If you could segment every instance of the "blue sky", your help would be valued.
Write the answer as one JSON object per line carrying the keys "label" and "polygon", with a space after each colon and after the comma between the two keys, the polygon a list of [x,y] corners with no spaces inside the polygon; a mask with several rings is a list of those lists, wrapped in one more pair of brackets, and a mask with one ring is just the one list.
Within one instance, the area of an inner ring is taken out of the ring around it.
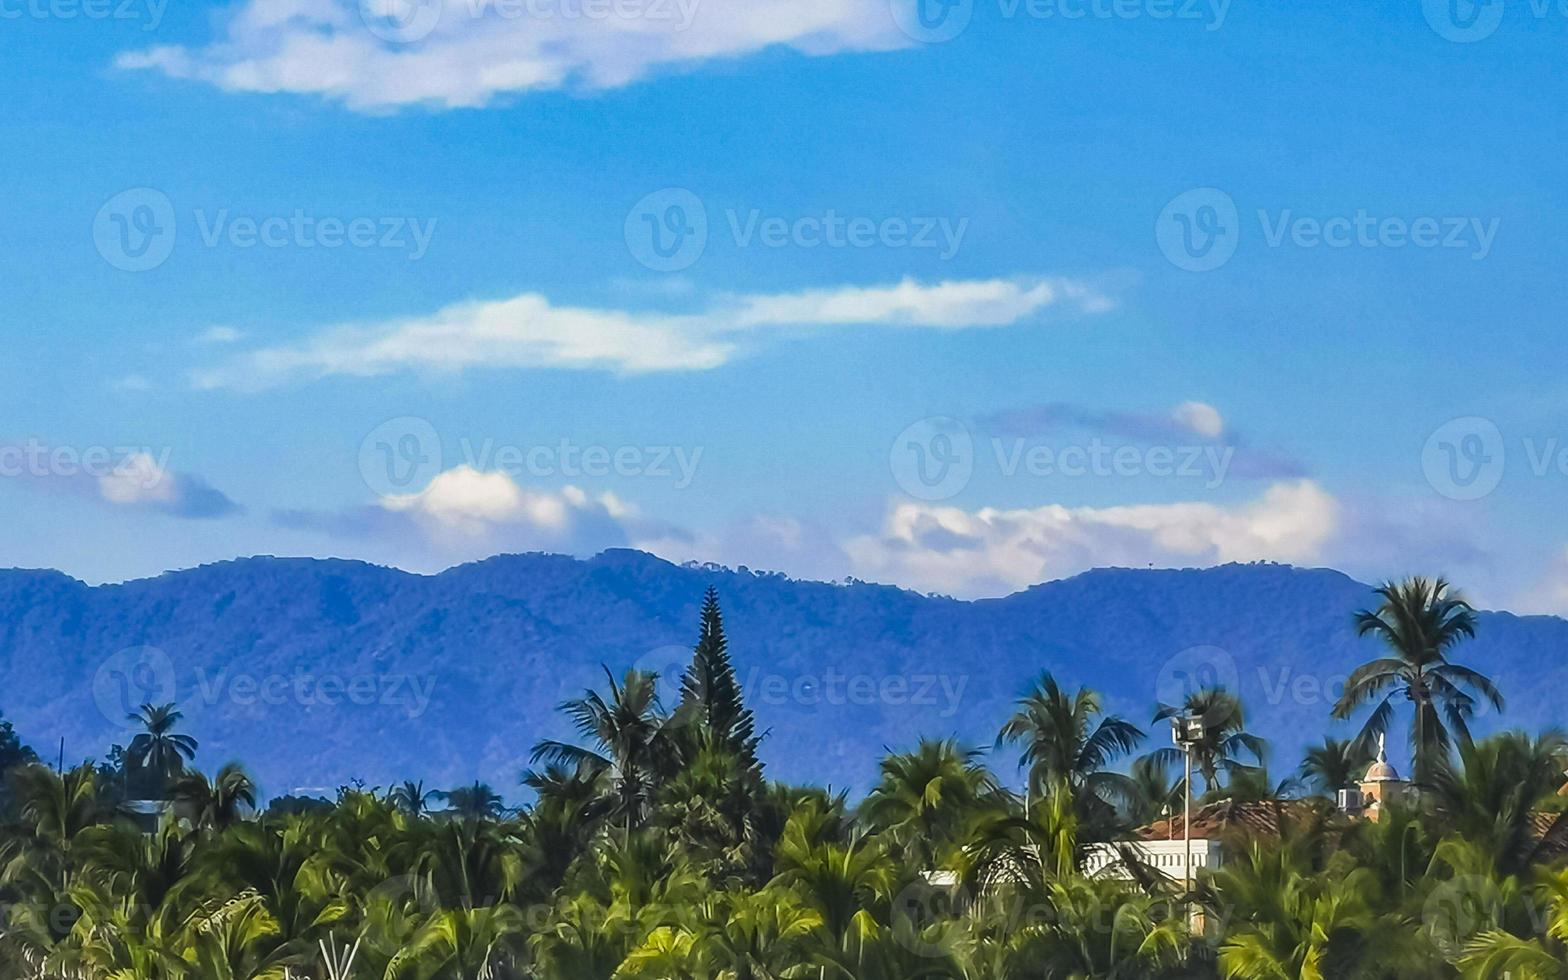
{"label": "blue sky", "polygon": [[1568,399],[1556,371],[1564,312],[1564,12],[1553,6],[1402,1],[1359,6],[1170,0],[964,0],[921,18],[901,0],[514,0],[393,8],[318,0],[248,0],[212,6],[8,0],[5,29],[0,288],[9,343],[0,364],[0,497],[12,519],[0,565],[47,566],[101,582],[252,553],[346,555],[426,571],[505,550],[593,551],[613,545],[820,577],[855,576],[959,595],[994,595],[1101,564],[1180,566],[1263,559],[1339,567],[1362,577],[1445,571],[1485,604],[1537,611],[1568,610],[1568,531],[1561,523]]}

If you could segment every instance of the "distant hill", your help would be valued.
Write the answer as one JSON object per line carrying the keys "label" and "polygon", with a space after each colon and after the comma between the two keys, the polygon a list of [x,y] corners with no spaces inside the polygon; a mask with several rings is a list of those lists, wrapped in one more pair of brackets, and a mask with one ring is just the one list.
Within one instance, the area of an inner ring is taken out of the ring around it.
{"label": "distant hill", "polygon": [[[1296,765],[1302,746],[1325,733],[1335,684],[1375,648],[1351,633],[1351,613],[1371,600],[1369,588],[1336,571],[1261,564],[1194,570],[1098,570],[994,600],[962,601],[863,583],[828,584],[748,571],[676,565],[636,551],[614,550],[587,560],[538,554],[501,556],[427,577],[350,561],[260,557],[217,564],[122,584],[90,587],[58,572],[0,571],[0,707],[41,754],[52,759],[63,736],[69,761],[99,755],[130,735],[120,724],[126,707],[148,699],[178,699],[202,747],[197,763],[209,770],[233,758],[246,763],[269,795],[363,779],[373,786],[408,777],[445,787],[482,777],[513,798],[531,746],[539,737],[569,735],[555,705],[589,685],[603,686],[602,664],[660,670],[672,691],[695,635],[700,599],[707,585],[719,588],[736,666],[766,736],[763,755],[774,777],[863,790],[885,748],[911,746],[920,735],[953,736],[986,747],[1020,688],[1042,668],[1105,692],[1110,708],[1146,725],[1159,698],[1179,697],[1184,684],[1219,678],[1239,687],[1249,706],[1251,726],[1275,742],[1275,776]],[[1555,704],[1568,676],[1568,621],[1486,612],[1478,638],[1457,659],[1493,675],[1511,701],[1505,723],[1535,728],[1568,716]],[[1167,744],[1168,732],[1159,727],[1149,744]]]}

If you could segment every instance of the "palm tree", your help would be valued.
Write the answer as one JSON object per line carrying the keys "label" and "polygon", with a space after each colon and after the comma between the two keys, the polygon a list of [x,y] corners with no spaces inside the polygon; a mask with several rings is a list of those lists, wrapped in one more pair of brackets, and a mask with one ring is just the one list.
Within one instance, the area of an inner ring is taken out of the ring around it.
{"label": "palm tree", "polygon": [[1180,805],[1179,791],[1181,786],[1170,778],[1169,760],[1153,754],[1135,758],[1129,770],[1128,777],[1132,785],[1132,799],[1129,806],[1129,815],[1135,825],[1145,826],[1170,815],[1171,811]]}
{"label": "palm tree", "polygon": [[503,799],[488,785],[482,782],[477,781],[471,785],[431,794],[448,802],[450,812],[464,819],[474,820],[499,817],[504,811]]}
{"label": "palm tree", "polygon": [[655,674],[630,669],[620,682],[604,667],[610,690],[608,699],[593,690],[560,705],[581,738],[594,744],[593,749],[554,740],[542,740],[533,749],[532,761],[556,764],[589,772],[608,774],[613,800],[612,815],[628,833],[647,818],[658,781],[674,768],[677,726],[669,726],[658,699]]}
{"label": "palm tree", "polygon": [[1545,834],[1539,834],[1535,824],[1536,812],[1563,787],[1568,740],[1560,731],[1550,730],[1535,737],[1512,731],[1458,746],[1458,766],[1446,760],[1433,768],[1426,797],[1437,817],[1452,834],[1489,855],[1490,870],[1503,874],[1523,874],[1539,861],[1543,843],[1568,838],[1568,814],[1557,813]]}
{"label": "palm tree", "polygon": [[145,768],[155,775],[161,791],[170,780],[184,773],[185,762],[194,758],[198,744],[192,736],[174,732],[175,728],[184,718],[173,702],[161,705],[142,704],[136,713],[129,715],[127,719],[141,725],[144,730],[133,738],[126,752],[128,763]]}
{"label": "palm tree", "polygon": [[389,793],[387,799],[391,805],[411,816],[421,816],[429,810],[429,801],[440,797],[439,791],[425,791],[423,781],[403,781]]}
{"label": "palm tree", "polygon": [[901,848],[908,859],[920,870],[934,870],[947,856],[948,849],[960,843],[963,831],[977,813],[1002,802],[1001,790],[991,773],[979,764],[979,750],[964,749],[953,741],[922,740],[914,752],[892,754],[883,760],[881,779],[866,798],[861,814],[867,824]]}
{"label": "palm tree", "polygon": [[1071,694],[1063,690],[1049,672],[1043,672],[1026,694],[1016,702],[1017,711],[1003,724],[995,745],[1022,745],[1019,767],[1028,769],[1028,791],[1032,799],[1044,793],[1049,786],[1066,785],[1076,793],[1082,789],[1107,802],[1130,800],[1134,788],[1127,776],[1107,771],[1109,765],[1136,747],[1145,736],[1140,729],[1117,716],[1103,716],[1099,694],[1085,687]]}
{"label": "palm tree", "polygon": [[1322,980],[1327,977],[1388,975],[1376,969],[1389,944],[1374,941],[1378,935],[1398,933],[1399,921],[1382,921],[1375,906],[1375,882],[1366,868],[1355,868],[1342,876],[1330,874],[1307,858],[1307,851],[1291,840],[1267,845],[1257,842],[1217,872],[1213,884],[1217,903],[1223,908],[1248,909],[1247,917],[1227,932],[1217,956],[1221,975],[1229,980]]}
{"label": "palm tree", "polygon": [[1342,740],[1326,736],[1320,745],[1307,748],[1298,776],[1302,782],[1331,797],[1341,789],[1351,787],[1360,782],[1372,760],[1364,751],[1360,740]]}
{"label": "palm tree", "polygon": [[[1240,699],[1222,688],[1206,688],[1191,693],[1182,706],[1161,705],[1153,720],[1158,722],[1182,715],[1202,718],[1202,735],[1190,748],[1193,764],[1202,776],[1206,794],[1221,786],[1221,774],[1233,775],[1262,764],[1267,752],[1267,742],[1245,731],[1244,711]],[[1183,765],[1183,752],[1167,746],[1150,754],[1165,766]],[[1242,762],[1243,756],[1252,758],[1252,764]]]}
{"label": "palm tree", "polygon": [[199,829],[222,831],[236,823],[256,807],[256,789],[252,780],[237,763],[229,763],[222,767],[210,783],[202,773],[189,773],[177,779],[170,787],[169,795],[175,806],[175,811]]}
{"label": "palm tree", "polygon": [[1415,577],[1400,583],[1386,583],[1375,591],[1382,601],[1377,611],[1361,610],[1354,615],[1357,635],[1380,638],[1392,655],[1371,660],[1353,671],[1333,712],[1334,719],[1347,720],[1358,708],[1383,696],[1366,720],[1358,739],[1364,752],[1392,725],[1395,696],[1402,695],[1415,709],[1410,735],[1415,782],[1425,783],[1440,758],[1445,757],[1455,737],[1464,743],[1470,739],[1468,723],[1474,714],[1477,694],[1500,712],[1505,700],[1486,676],[1448,660],[1449,651],[1462,640],[1475,636],[1476,616],[1468,602],[1444,580]]}

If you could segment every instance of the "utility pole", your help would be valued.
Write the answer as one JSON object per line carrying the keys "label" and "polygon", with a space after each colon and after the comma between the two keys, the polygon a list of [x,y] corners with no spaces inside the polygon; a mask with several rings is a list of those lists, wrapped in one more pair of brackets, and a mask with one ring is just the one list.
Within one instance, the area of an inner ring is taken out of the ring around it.
{"label": "utility pole", "polygon": [[1205,726],[1202,713],[1185,711],[1172,718],[1173,741],[1181,748],[1184,758],[1184,790],[1183,813],[1184,853],[1184,891],[1190,895],[1192,888],[1192,856],[1190,827],[1192,795],[1192,754],[1194,745],[1203,738]]}

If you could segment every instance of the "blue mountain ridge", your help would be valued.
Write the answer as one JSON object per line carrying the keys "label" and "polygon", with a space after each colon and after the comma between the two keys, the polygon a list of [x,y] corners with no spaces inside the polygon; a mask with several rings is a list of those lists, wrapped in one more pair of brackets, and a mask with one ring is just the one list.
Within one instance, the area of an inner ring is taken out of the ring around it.
{"label": "blue mountain ridge", "polygon": [[[1168,744],[1166,729],[1148,725],[1156,704],[1198,683],[1220,681],[1242,692],[1251,728],[1271,740],[1275,778],[1293,769],[1306,743],[1356,730],[1327,718],[1339,682],[1377,647],[1353,634],[1352,612],[1373,602],[1369,587],[1333,570],[1259,564],[1176,570],[1099,569],[995,599],[964,601],[867,583],[822,583],[749,570],[674,564],[634,550],[610,550],[588,559],[542,554],[504,555],[426,576],[352,561],[262,557],[235,560],[118,584],[91,586],[53,571],[0,570],[0,708],[39,753],[52,759],[63,737],[67,761],[99,756],[133,734],[123,715],[142,700],[179,700],[208,771],[233,758],[245,763],[268,795],[333,788],[355,778],[379,786],[408,777],[447,787],[483,778],[515,801],[525,796],[517,781],[538,738],[572,736],[556,705],[632,666],[659,671],[668,703],[694,640],[703,590],[719,589],[735,667],[766,738],[762,752],[771,777],[862,791],[873,781],[881,754],[929,735],[987,748],[1018,692],[1042,669],[1103,692],[1107,707],[1150,729],[1149,746]],[[1485,611],[1476,641],[1465,643],[1454,658],[1493,676],[1510,700],[1506,715],[1478,719],[1478,731],[1503,725],[1540,729],[1562,718],[1551,699],[1568,677],[1568,621]],[[1015,757],[1004,754],[994,765],[1011,777]]]}

